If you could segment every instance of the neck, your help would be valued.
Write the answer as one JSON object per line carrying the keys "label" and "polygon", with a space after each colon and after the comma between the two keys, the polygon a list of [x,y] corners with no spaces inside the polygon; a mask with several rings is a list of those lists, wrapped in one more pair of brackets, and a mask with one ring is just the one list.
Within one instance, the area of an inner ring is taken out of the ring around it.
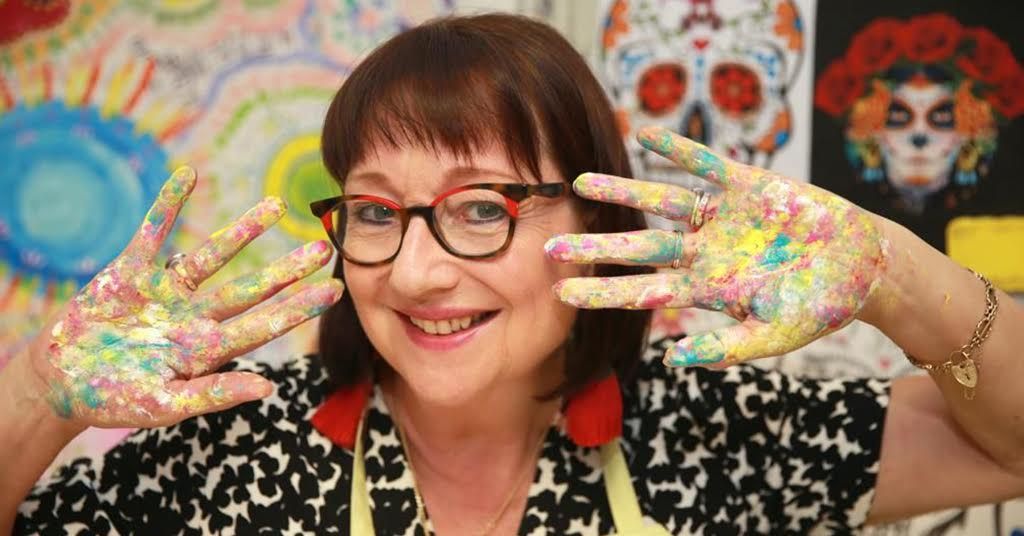
{"label": "neck", "polygon": [[517,532],[542,441],[560,405],[560,400],[538,400],[537,396],[550,390],[539,390],[537,382],[506,382],[457,407],[435,404],[416,396],[410,386],[396,376],[381,383],[393,420],[404,435],[403,441],[408,460],[414,470],[417,492],[424,502],[436,534],[484,534]]}
{"label": "neck", "polygon": [[518,381],[507,381],[455,406],[434,403],[417,396],[414,390],[397,373],[381,382],[387,404],[394,420],[404,433],[417,475],[437,477],[452,483],[472,482],[478,478],[481,467],[493,477],[503,480],[534,462],[537,444],[550,426],[560,406],[560,399],[541,400],[537,397],[551,391],[556,385],[550,378],[561,378],[562,359],[551,359],[531,377]]}

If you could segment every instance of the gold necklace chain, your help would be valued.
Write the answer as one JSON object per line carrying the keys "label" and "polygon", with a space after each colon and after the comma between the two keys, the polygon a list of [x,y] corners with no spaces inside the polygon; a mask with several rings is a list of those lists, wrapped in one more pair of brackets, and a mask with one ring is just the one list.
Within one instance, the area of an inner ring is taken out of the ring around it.
{"label": "gold necklace chain", "polygon": [[[404,455],[408,463],[410,474],[413,480],[413,489],[416,506],[417,518],[427,536],[434,534],[428,526],[424,501],[418,487],[408,441],[400,424],[394,418],[394,423],[398,432]],[[523,484],[526,479],[526,475],[531,475],[534,471],[526,471],[519,478],[497,512],[476,535],[481,536],[487,536],[493,531],[498,522],[504,515],[510,506],[518,490]],[[540,439],[532,451],[536,456],[544,444],[547,434],[547,427],[540,433]],[[531,467],[536,468],[535,464]]]}

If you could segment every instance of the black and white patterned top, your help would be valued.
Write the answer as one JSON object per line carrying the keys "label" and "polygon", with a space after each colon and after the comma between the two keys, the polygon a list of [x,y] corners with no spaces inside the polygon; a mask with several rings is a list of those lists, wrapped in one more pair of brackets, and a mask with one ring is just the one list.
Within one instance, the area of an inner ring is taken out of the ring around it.
{"label": "black and white patterned top", "polygon": [[[643,513],[675,534],[769,534],[848,533],[863,524],[873,496],[889,383],[875,380],[805,381],[743,365],[720,371],[664,368],[659,360],[670,341],[654,343],[635,379],[624,384],[624,451]],[[352,454],[317,432],[309,418],[325,398],[325,372],[316,359],[307,357],[279,366],[242,362],[235,367],[257,371],[277,384],[276,394],[260,402],[188,420],[173,427],[136,432],[100,460],[77,459],[52,478],[39,483],[19,509],[15,534],[348,534]],[[559,426],[551,427],[532,484],[519,535],[605,535],[614,531],[601,473],[599,449],[576,447]],[[377,391],[370,402],[364,438],[366,481],[377,535],[418,535],[412,477],[387,409]]]}

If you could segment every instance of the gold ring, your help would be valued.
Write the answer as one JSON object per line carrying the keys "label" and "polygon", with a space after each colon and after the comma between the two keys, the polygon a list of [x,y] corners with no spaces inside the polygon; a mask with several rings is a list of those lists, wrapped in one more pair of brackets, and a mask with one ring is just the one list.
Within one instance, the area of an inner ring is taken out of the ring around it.
{"label": "gold ring", "polygon": [[694,189],[697,196],[690,219],[690,225],[691,229],[696,230],[700,228],[705,222],[705,214],[710,197],[710,194],[701,189]]}
{"label": "gold ring", "polygon": [[177,253],[170,256],[165,264],[165,268],[174,271],[179,277],[183,284],[191,291],[195,291],[198,287],[186,270],[183,264],[186,254],[184,253]]}
{"label": "gold ring", "polygon": [[671,268],[677,270],[681,267],[683,259],[684,251],[684,241],[683,239],[684,235],[682,231],[676,230],[675,232],[677,239],[677,249],[674,257],[671,264]]}

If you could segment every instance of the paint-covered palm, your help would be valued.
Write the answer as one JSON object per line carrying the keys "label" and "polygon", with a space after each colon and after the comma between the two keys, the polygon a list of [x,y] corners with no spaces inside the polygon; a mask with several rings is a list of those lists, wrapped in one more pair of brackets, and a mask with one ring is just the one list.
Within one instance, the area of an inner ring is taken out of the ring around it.
{"label": "paint-covered palm", "polygon": [[223,409],[268,395],[273,387],[259,375],[245,372],[214,372],[229,360],[271,340],[322,311],[341,296],[342,284],[333,280],[310,286],[279,303],[236,317],[293,282],[315,271],[330,259],[331,247],[323,241],[303,246],[264,269],[211,290],[194,288],[214,273],[239,250],[284,215],[284,204],[276,198],[265,199],[227,228],[215,234],[170,270],[155,259],[197,177],[191,168],[180,168],[170,177],[126,250],[103,270],[69,302],[54,325],[42,351],[30,353],[34,372],[39,378],[56,413],[85,425],[145,427],[172,424],[193,415]]}
{"label": "paint-covered palm", "polygon": [[[703,146],[660,128],[642,130],[638,136],[641,144],[720,187],[721,192],[712,197],[704,212],[704,225],[684,235],[656,230],[606,235],[565,235],[553,238],[546,246],[551,257],[566,262],[646,264],[665,267],[680,257],[681,270],[648,275],[613,278],[575,278],[562,281],[555,290],[563,301],[582,308],[627,308],[694,307],[724,311],[741,321],[736,325],[684,338],[666,354],[665,363],[675,365],[730,363],[786,353],[851,322],[864,307],[881,277],[885,259],[884,241],[872,215],[832,193],[764,170],[726,160]],[[619,203],[689,223],[698,195],[682,187],[585,173],[573,185],[581,196],[600,201]]]}

